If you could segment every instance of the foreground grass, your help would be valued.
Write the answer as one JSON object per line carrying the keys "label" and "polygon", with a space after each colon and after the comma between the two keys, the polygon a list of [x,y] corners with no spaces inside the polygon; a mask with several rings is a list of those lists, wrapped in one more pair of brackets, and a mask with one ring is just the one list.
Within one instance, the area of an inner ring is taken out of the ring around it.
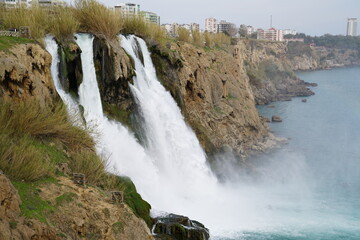
{"label": "foreground grass", "polygon": [[18,44],[22,44],[31,43],[33,42],[33,40],[25,38],[16,37],[0,36],[0,51],[5,51]]}
{"label": "foreground grass", "polygon": [[110,174],[106,172],[106,161],[98,157],[94,150],[95,144],[89,134],[89,130],[76,127],[68,117],[64,105],[60,102],[55,103],[53,107],[40,107],[37,102],[17,103],[10,103],[0,102],[0,168],[13,182],[18,191],[22,201],[21,209],[24,216],[30,218],[35,218],[46,223],[46,215],[57,209],[55,208],[63,203],[71,200],[73,196],[65,195],[56,200],[57,204],[53,206],[40,198],[38,190],[41,184],[56,183],[55,177],[62,174],[55,169],[59,163],[66,163],[72,172],[83,173],[86,177],[87,184],[106,190],[119,190],[125,192],[125,201],[136,215],[144,219],[151,226],[151,219],[149,214],[151,206],[141,198],[130,179]]}

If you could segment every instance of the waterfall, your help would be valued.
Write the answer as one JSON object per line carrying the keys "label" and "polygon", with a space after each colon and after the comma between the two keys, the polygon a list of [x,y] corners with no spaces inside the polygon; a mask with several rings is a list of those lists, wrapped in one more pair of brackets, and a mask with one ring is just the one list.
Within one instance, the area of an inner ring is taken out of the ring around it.
{"label": "waterfall", "polygon": [[[184,197],[190,197],[200,192],[206,182],[209,187],[216,185],[216,179],[212,174],[206,163],[206,156],[196,136],[190,127],[186,124],[179,108],[170,94],[161,84],[157,79],[155,70],[148,50],[144,40],[130,35],[128,38],[122,37],[121,41],[121,45],[129,55],[133,58],[135,65],[136,77],[134,77],[134,85],[130,85],[132,92],[139,107],[143,121],[142,125],[147,142],[147,152],[156,162],[162,181],[170,183],[172,186],[177,188],[177,192],[181,192]],[[143,56],[142,60],[139,56]]]}
{"label": "waterfall", "polygon": [[49,35],[45,38],[46,50],[51,54],[52,58],[51,70],[51,74],[55,87],[56,90],[66,106],[68,114],[69,114],[77,125],[81,125],[81,121],[79,115],[79,110],[77,102],[76,102],[70,94],[67,94],[61,85],[59,78],[59,66],[60,60],[58,52],[58,46],[56,42],[53,37]]}
{"label": "waterfall", "polygon": [[[130,177],[145,200],[152,204],[153,209],[186,215],[203,223],[210,228],[212,235],[231,236],[234,232],[249,231],[266,231],[273,228],[283,232],[285,226],[295,229],[305,221],[310,219],[310,225],[319,220],[310,218],[311,212],[301,210],[301,214],[287,215],[287,209],[297,209],[302,197],[307,193],[298,185],[286,184],[268,181],[260,184],[238,183],[230,185],[220,185],[212,174],[206,162],[206,156],[199,143],[194,133],[186,123],[177,104],[157,79],[155,70],[148,50],[144,41],[134,36],[121,37],[121,45],[134,60],[136,73],[134,84],[129,86],[139,108],[145,139],[145,146],[140,145],[132,133],[118,122],[110,120],[104,115],[93,60],[93,37],[88,34],[76,34],[76,42],[82,51],[81,55],[83,74],[83,80],[79,88],[79,100],[75,100],[63,90],[59,82],[58,73],[59,58],[57,54],[57,43],[50,38],[46,38],[46,45],[53,58],[51,70],[56,89],[70,111],[75,110],[82,106],[87,127],[94,129],[93,137],[96,141],[96,150],[98,154],[109,161],[109,171]],[[291,160],[289,164],[282,166],[284,172],[288,171]],[[138,57],[140,51],[143,59]]]}

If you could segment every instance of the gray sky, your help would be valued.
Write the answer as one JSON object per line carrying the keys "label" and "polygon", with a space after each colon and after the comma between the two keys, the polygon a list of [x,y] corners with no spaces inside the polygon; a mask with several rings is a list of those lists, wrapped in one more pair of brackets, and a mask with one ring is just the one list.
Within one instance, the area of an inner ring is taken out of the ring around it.
{"label": "gray sky", "polygon": [[322,35],[327,33],[334,34],[346,34],[346,22],[348,17],[360,17],[360,0],[124,0],[98,0],[109,6],[115,5],[122,2],[130,2],[140,4],[141,10],[150,11],[154,12],[161,16],[161,23],[171,23],[175,22],[182,23],[198,22],[203,29],[204,25],[204,19],[208,17],[214,17],[220,20],[225,20],[236,23],[238,25],[243,24],[252,25],[256,27],[268,28],[270,24],[270,15],[273,15],[273,27],[281,29],[285,29],[289,28],[312,35]]}

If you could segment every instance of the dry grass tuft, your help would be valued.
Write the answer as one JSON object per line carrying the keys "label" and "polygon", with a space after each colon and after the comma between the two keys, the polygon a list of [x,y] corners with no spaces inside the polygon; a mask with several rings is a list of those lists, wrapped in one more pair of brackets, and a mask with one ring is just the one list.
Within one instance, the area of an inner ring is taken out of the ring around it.
{"label": "dry grass tuft", "polygon": [[116,38],[117,34],[119,34],[122,28],[123,24],[121,19],[121,15],[109,9],[95,0],[77,0],[75,3],[75,7],[74,11],[75,17],[80,23],[80,30],[81,30],[102,36],[109,40]]}
{"label": "dry grass tuft", "polygon": [[159,44],[163,44],[167,37],[167,35],[164,29],[162,29],[159,25],[145,21],[146,20],[142,17],[130,17],[126,18],[122,18],[124,23],[122,33],[127,34],[134,34],[145,39],[149,41],[155,42]]}
{"label": "dry grass tuft", "polygon": [[74,9],[69,7],[58,7],[54,9],[53,15],[50,20],[49,29],[48,27],[48,32],[52,34],[58,41],[63,42],[72,39],[73,35],[78,31],[80,24],[76,18],[74,16]]}
{"label": "dry grass tuft", "polygon": [[53,169],[50,162],[47,158],[44,158],[43,154],[35,147],[32,139],[28,137],[24,136],[20,138],[15,139],[8,133],[1,131],[0,136],[0,167],[3,171],[14,179],[19,180],[26,180],[31,181],[39,179],[43,177],[50,176]]}

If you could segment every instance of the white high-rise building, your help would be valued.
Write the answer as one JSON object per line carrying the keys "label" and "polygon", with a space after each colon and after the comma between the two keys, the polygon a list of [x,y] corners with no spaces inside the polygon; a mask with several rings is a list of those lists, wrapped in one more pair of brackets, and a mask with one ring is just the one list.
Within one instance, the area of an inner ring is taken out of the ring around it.
{"label": "white high-rise building", "polygon": [[217,20],[214,18],[206,18],[205,21],[205,31],[209,32],[210,33],[217,33]]}
{"label": "white high-rise building", "polygon": [[296,35],[297,33],[297,31],[295,30],[289,29],[285,29],[284,31],[283,29],[283,34],[286,35]]}
{"label": "white high-rise building", "polygon": [[357,36],[357,18],[348,18],[347,25],[347,36]]}
{"label": "white high-rise building", "polygon": [[131,17],[138,16],[140,13],[140,6],[139,4],[129,3],[121,3],[119,4],[114,6],[114,10],[117,12],[118,12],[124,17]]}
{"label": "white high-rise building", "polygon": [[158,25],[160,25],[160,16],[159,16],[155,13],[146,11],[142,11],[141,14],[144,18],[146,21],[154,23]]}
{"label": "white high-rise building", "polygon": [[25,7],[29,6],[30,5],[30,1],[28,0],[0,0],[0,5],[2,5],[6,8],[14,8],[19,6],[20,5],[24,6]]}

